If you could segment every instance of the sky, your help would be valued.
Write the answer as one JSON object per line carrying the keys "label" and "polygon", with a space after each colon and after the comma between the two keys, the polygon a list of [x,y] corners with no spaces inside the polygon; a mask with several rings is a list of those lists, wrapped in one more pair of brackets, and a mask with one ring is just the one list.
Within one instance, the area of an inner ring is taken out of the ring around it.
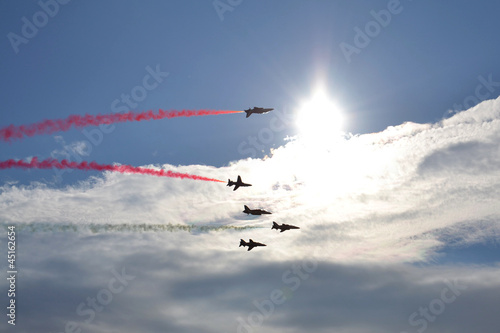
{"label": "sky", "polygon": [[[491,1],[434,2],[429,0],[340,1],[312,0],[267,1],[225,0],[131,1],[25,0],[0,2],[1,93],[4,111],[0,115],[0,129],[76,115],[167,110],[242,110],[256,106],[275,109],[271,112],[246,118],[244,113],[165,119],[80,128],[0,142],[0,160],[62,159],[168,170],[218,179],[224,183],[113,172],[72,170],[0,169],[0,222],[3,226],[0,295],[5,313],[0,325],[1,332],[304,332],[497,332],[500,303],[500,128],[499,5]],[[15,296],[9,296],[8,239],[8,226],[15,226],[16,248]],[[239,175],[252,186],[233,191],[224,182]],[[238,246],[241,238],[267,244],[249,251]],[[281,233],[270,229],[273,221],[301,227]],[[243,214],[243,206],[268,210],[272,215],[255,216]],[[15,299],[15,327],[9,321],[7,305]]]}

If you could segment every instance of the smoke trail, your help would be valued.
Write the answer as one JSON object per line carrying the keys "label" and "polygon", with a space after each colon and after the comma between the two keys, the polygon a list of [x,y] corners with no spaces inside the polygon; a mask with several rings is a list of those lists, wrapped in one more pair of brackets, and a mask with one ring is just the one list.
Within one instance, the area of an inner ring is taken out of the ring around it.
{"label": "smoke trail", "polygon": [[18,223],[16,224],[2,225],[5,229],[9,226],[15,225],[15,231],[25,231],[34,233],[43,232],[90,232],[96,234],[106,232],[191,232],[204,232],[215,231],[217,232],[230,230],[239,231],[253,229],[263,227],[249,226],[239,226],[225,225],[221,226],[205,225],[162,224],[128,224],[124,223],[120,224],[85,224],[33,223]]}
{"label": "smoke trail", "polygon": [[239,113],[244,111],[216,110],[172,110],[168,111],[160,109],[156,114],[152,110],[139,112],[130,111],[126,113],[119,113],[100,115],[91,115],[87,114],[84,116],[76,115],[72,115],[64,119],[46,120],[28,125],[22,125],[18,126],[10,125],[0,129],[0,136],[1,140],[10,142],[13,139],[21,139],[25,136],[31,136],[43,134],[50,134],[61,131],[68,131],[71,127],[80,128],[91,126],[97,126],[103,124],[111,124],[123,122],[150,120],[157,120],[167,118],[200,116]]}
{"label": "smoke trail", "polygon": [[95,162],[91,162],[89,163],[85,161],[79,163],[75,162],[70,162],[66,160],[59,161],[51,158],[41,161],[39,161],[35,156],[29,163],[21,160],[16,161],[12,159],[0,162],[0,169],[19,168],[26,169],[30,168],[43,169],[52,169],[50,168],[65,169],[94,170],[99,171],[113,171],[123,173],[129,173],[142,174],[163,177],[167,177],[208,181],[219,182],[225,183],[223,181],[216,179],[194,175],[163,170],[164,169],[158,170],[132,166],[128,165],[119,165],[99,164]]}

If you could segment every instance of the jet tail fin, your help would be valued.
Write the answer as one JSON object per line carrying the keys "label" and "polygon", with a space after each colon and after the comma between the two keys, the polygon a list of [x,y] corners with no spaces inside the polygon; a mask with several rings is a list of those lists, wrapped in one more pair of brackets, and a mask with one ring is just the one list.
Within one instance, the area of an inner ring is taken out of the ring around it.
{"label": "jet tail fin", "polygon": [[245,110],[246,114],[246,118],[247,118],[253,113],[249,110]]}

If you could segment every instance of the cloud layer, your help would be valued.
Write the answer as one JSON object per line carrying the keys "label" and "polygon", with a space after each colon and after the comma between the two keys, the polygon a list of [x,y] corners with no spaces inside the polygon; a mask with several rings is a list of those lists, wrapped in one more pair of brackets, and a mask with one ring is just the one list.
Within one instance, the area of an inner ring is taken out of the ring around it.
{"label": "cloud layer", "polygon": [[[61,188],[35,183],[29,186],[3,185],[0,194],[0,219],[4,225],[44,224],[51,230],[20,231],[19,263],[22,292],[18,299],[23,306],[19,319],[21,331],[64,331],[67,324],[94,332],[176,331],[181,332],[256,332],[260,328],[268,332],[389,332],[444,332],[498,332],[499,266],[418,266],[432,261],[442,248],[499,242],[500,229],[500,99],[487,101],[433,125],[408,123],[388,128],[383,132],[340,138],[325,136],[325,141],[312,145],[298,138],[277,149],[267,158],[235,161],[222,168],[198,165],[183,166],[163,165],[164,169],[222,179],[241,177],[254,186],[233,191],[222,184],[121,174],[107,172],[81,183]],[[154,225],[184,225],[259,227],[246,229],[171,233]],[[238,246],[240,238],[251,238],[269,246],[248,252]],[[243,204],[271,211],[272,215],[258,217],[242,214]],[[279,233],[270,229],[272,221],[297,225],[302,229]],[[64,231],[67,225],[82,225],[78,233]],[[146,231],[133,228],[143,224],[152,226]],[[131,277],[120,282],[116,274]]]}

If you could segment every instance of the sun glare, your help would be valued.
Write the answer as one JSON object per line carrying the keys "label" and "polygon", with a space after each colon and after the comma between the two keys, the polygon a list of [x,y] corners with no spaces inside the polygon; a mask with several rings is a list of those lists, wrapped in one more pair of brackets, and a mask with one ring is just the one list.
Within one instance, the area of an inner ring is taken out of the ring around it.
{"label": "sun glare", "polygon": [[304,102],[298,111],[296,122],[299,132],[300,137],[304,140],[311,143],[320,145],[338,136],[342,133],[343,119],[341,110],[327,95],[323,89],[317,89],[316,91],[310,100]]}

